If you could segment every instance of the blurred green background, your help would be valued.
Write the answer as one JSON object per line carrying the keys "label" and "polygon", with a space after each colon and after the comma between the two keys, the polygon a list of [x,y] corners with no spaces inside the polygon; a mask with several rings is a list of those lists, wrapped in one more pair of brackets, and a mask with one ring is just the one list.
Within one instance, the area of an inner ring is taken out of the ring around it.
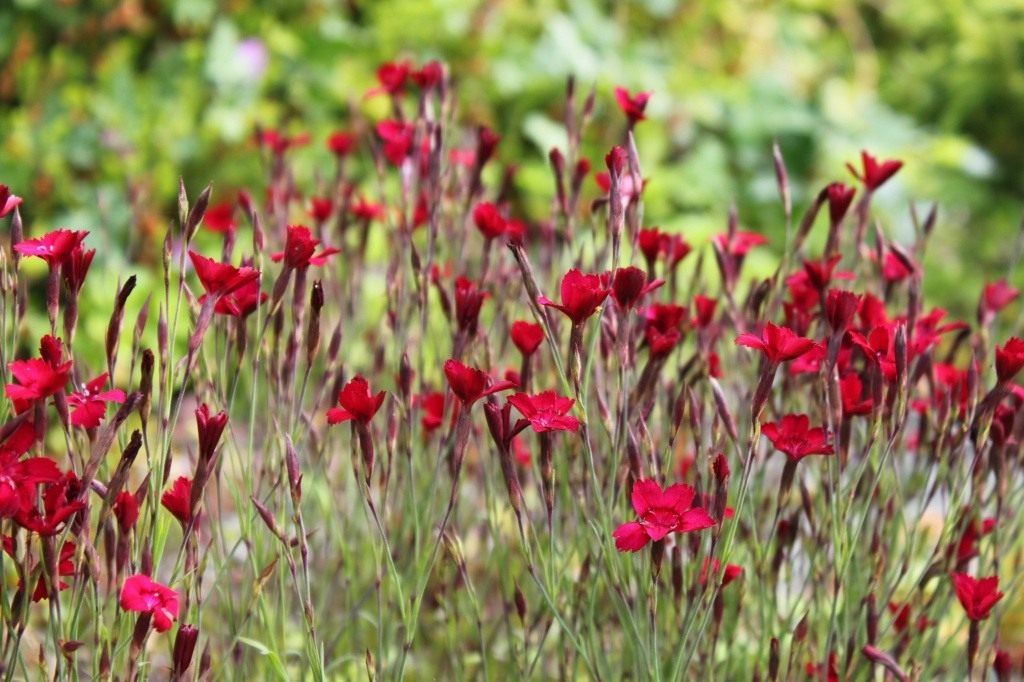
{"label": "blurred green background", "polygon": [[447,60],[455,77],[464,120],[489,124],[504,135],[499,157],[520,166],[518,189],[527,218],[544,217],[552,191],[545,152],[563,136],[560,125],[565,79],[574,73],[583,90],[595,83],[600,97],[585,149],[596,160],[621,136],[623,123],[611,93],[615,85],[655,92],[637,137],[648,185],[647,222],[682,231],[697,245],[724,227],[729,203],[736,201],[744,227],[777,235],[783,230],[769,150],[777,137],[790,169],[798,215],[824,182],[852,179],[842,165],[864,148],[907,165],[875,198],[888,235],[906,244],[913,239],[909,202],[941,202],[940,220],[928,253],[926,287],[934,302],[970,315],[983,281],[1005,276],[1020,223],[1024,142],[1024,5],[1003,0],[889,2],[837,0],[596,1],[342,0],[252,2],[244,0],[8,0],[0,5],[0,180],[26,199],[25,213],[32,235],[62,225],[92,230],[100,265],[117,274],[130,261],[155,262],[166,221],[174,217],[177,177],[183,175],[192,194],[212,180],[222,200],[236,187],[259,187],[265,170],[251,140],[255,124],[313,133],[314,144],[295,153],[308,181],[333,169],[322,141],[330,131],[351,126],[353,112],[370,121],[386,115],[386,98],[364,101],[378,63],[398,57]]}

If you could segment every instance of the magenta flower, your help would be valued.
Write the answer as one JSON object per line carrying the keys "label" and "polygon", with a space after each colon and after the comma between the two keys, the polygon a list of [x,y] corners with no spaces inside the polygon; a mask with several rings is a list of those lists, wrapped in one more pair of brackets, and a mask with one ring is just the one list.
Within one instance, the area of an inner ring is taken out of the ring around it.
{"label": "magenta flower", "polygon": [[714,526],[716,522],[704,508],[692,506],[695,495],[693,488],[684,484],[674,484],[663,490],[657,482],[647,479],[637,481],[634,485],[631,498],[638,520],[620,525],[613,533],[617,550],[633,552],[640,550],[650,541],[659,541],[672,532],[683,533],[697,531]]}
{"label": "magenta flower", "polygon": [[517,393],[508,397],[507,401],[517,409],[529,423],[535,432],[540,433],[552,431],[577,431],[580,424],[578,419],[568,415],[575,402],[572,398],[558,396],[552,389],[533,395],[529,395],[525,393]]}
{"label": "magenta flower", "polygon": [[152,614],[154,627],[159,632],[164,632],[170,629],[179,612],[178,593],[174,590],[153,580],[144,574],[137,574],[128,577],[124,582],[119,600],[121,608],[127,611]]}

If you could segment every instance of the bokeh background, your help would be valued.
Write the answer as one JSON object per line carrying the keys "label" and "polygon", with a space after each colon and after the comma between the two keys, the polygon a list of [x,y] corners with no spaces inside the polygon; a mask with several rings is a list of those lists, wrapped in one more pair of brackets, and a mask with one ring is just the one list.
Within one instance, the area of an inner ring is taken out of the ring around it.
{"label": "bokeh background", "polygon": [[32,235],[63,225],[92,230],[100,264],[114,278],[130,262],[155,263],[165,227],[173,216],[179,175],[193,194],[212,181],[221,201],[239,187],[259,187],[265,171],[251,137],[257,125],[313,134],[314,144],[296,152],[310,179],[333,168],[322,141],[331,130],[363,126],[386,115],[386,98],[365,99],[378,63],[398,57],[446,60],[455,78],[465,121],[487,124],[502,133],[501,160],[519,165],[517,209],[529,219],[545,216],[552,191],[545,153],[563,137],[560,121],[566,77],[575,75],[582,90],[596,86],[599,104],[585,147],[595,160],[622,136],[622,119],[611,94],[615,84],[655,93],[637,136],[648,186],[647,222],[683,232],[697,245],[724,226],[729,205],[736,202],[743,227],[776,235],[783,229],[769,149],[778,138],[790,171],[798,214],[826,181],[853,181],[844,167],[862,148],[907,162],[905,168],[875,199],[888,235],[907,244],[913,239],[912,201],[923,214],[933,200],[941,204],[938,226],[928,251],[926,290],[933,300],[964,316],[971,314],[983,281],[1006,275],[1018,243],[1024,161],[1024,17],[1018,2],[1002,0],[931,0],[915,2],[835,0],[567,1],[374,0],[124,0],[8,0],[0,4],[0,180],[26,199],[25,214]]}

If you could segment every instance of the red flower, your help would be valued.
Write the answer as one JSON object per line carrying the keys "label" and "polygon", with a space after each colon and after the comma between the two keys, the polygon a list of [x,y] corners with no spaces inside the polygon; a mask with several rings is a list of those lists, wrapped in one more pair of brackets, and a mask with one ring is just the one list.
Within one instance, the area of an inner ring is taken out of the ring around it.
{"label": "red flower", "polygon": [[233,217],[235,208],[235,204],[230,202],[226,202],[208,207],[203,216],[203,224],[210,231],[218,233],[230,233],[235,231],[237,225]]}
{"label": "red flower", "polygon": [[717,304],[717,300],[701,295],[696,295],[693,302],[696,316],[694,320],[697,327],[703,329],[708,327],[712,324]]}
{"label": "red flower", "polygon": [[850,326],[860,304],[860,297],[850,291],[830,289],[826,297],[826,318],[833,333],[842,333]]}
{"label": "red flower", "polygon": [[368,424],[376,414],[385,399],[386,393],[381,391],[375,395],[371,395],[368,382],[362,376],[356,375],[339,392],[338,401],[341,406],[340,408],[332,408],[327,411],[328,423],[333,425],[351,420],[364,424]]}
{"label": "red flower", "polygon": [[268,299],[268,294],[260,291],[259,281],[252,280],[226,295],[221,297],[217,302],[214,309],[215,313],[228,315],[239,318],[243,318],[255,311],[258,306]]}
{"label": "red flower", "polygon": [[487,240],[498,238],[505,234],[507,227],[507,222],[496,205],[490,202],[482,202],[477,204],[473,211],[473,219],[476,226]]}
{"label": "red flower", "polygon": [[956,594],[969,619],[979,621],[987,619],[993,606],[1005,595],[998,590],[999,576],[993,576],[982,578],[975,578],[965,573],[951,573]]}
{"label": "red flower", "polygon": [[351,153],[355,146],[356,142],[356,138],[354,134],[342,131],[338,131],[331,134],[328,138],[326,143],[327,149],[338,157],[344,157]]}
{"label": "red flower", "polygon": [[379,86],[366,93],[368,97],[382,92],[391,95],[397,95],[402,93],[406,83],[409,79],[413,69],[411,63],[407,61],[387,62],[378,67],[376,74]]}
{"label": "red flower", "polygon": [[1010,382],[1024,366],[1024,338],[1013,337],[1001,347],[997,346],[995,350],[997,376],[1000,382]]}
{"label": "red flower", "polygon": [[228,421],[228,417],[224,410],[212,415],[208,406],[204,402],[195,412],[199,445],[199,460],[208,460],[212,458]]}
{"label": "red flower", "polygon": [[340,249],[333,247],[325,247],[319,253],[315,253],[316,249],[320,242],[313,238],[308,228],[301,225],[292,225],[287,228],[285,251],[271,254],[271,259],[276,262],[284,260],[287,265],[296,269],[323,265],[329,256],[339,253]]}
{"label": "red flower", "polygon": [[422,409],[421,424],[426,436],[428,436],[443,424],[443,420],[445,401],[443,393],[437,392],[432,392],[420,396],[419,404]]}
{"label": "red flower", "polygon": [[673,304],[661,304],[657,303],[649,306],[645,312],[645,339],[647,343],[652,357],[657,358],[665,357],[672,351],[682,338],[682,329],[688,318],[688,309],[684,306]]}
{"label": "red flower", "polygon": [[0,184],[0,217],[4,217],[7,215],[22,203],[22,199],[19,197],[11,193],[8,186]]}
{"label": "red flower", "polygon": [[77,294],[81,289],[95,255],[95,249],[85,250],[80,245],[73,248],[63,260],[61,266],[61,276],[69,290]]}
{"label": "red flower", "polygon": [[806,415],[800,414],[785,415],[778,423],[766,423],[762,425],[762,432],[773,444],[776,449],[786,454],[791,461],[796,462],[809,455],[828,455],[833,453],[833,447],[827,443],[827,434],[822,427],[810,428],[810,420]]}
{"label": "red flower", "polygon": [[667,234],[663,233],[660,237],[660,251],[665,256],[667,268],[670,271],[675,269],[678,265],[692,250],[690,246],[680,234]]}
{"label": "red flower", "polygon": [[422,89],[426,90],[434,87],[441,82],[444,74],[444,68],[441,62],[436,60],[432,60],[423,65],[419,70],[412,71],[410,75],[411,79]]}
{"label": "red flower", "polygon": [[869,397],[862,400],[861,397],[863,388],[861,379],[856,372],[850,372],[840,379],[840,389],[842,405],[842,409],[844,417],[869,414],[873,406],[873,400]]}
{"label": "red flower", "polygon": [[352,203],[349,209],[353,216],[359,219],[368,221],[377,220],[385,220],[387,217],[387,208],[382,204],[371,202],[360,196],[357,200]]}
{"label": "red flower", "polygon": [[982,306],[984,310],[993,314],[997,313],[1007,306],[1019,297],[1020,291],[1016,288],[1009,285],[1005,279],[995,282],[986,284],[982,297]]}
{"label": "red flower", "polygon": [[771,364],[776,364],[795,359],[807,352],[814,346],[814,341],[797,335],[787,327],[780,327],[768,322],[765,326],[760,336],[749,333],[740,334],[736,339],[736,344],[760,350]]}
{"label": "red flower", "polygon": [[85,231],[75,231],[64,229],[59,229],[46,234],[42,238],[24,240],[13,246],[16,252],[26,256],[35,256],[41,258],[52,268],[60,263],[75,247],[80,245],[89,232]]}
{"label": "red flower", "polygon": [[684,533],[701,530],[715,525],[715,521],[704,508],[691,506],[695,495],[693,488],[684,484],[674,484],[663,490],[656,481],[645,479],[635,482],[632,492],[632,504],[639,520],[620,525],[614,532],[616,548],[620,551],[639,551],[650,541],[659,541],[671,532]]}
{"label": "red flower", "polygon": [[14,518],[17,523],[27,530],[37,533],[42,536],[51,536],[60,533],[74,515],[85,508],[85,503],[79,499],[80,487],[78,478],[71,472],[67,472],[64,476],[55,481],[45,483],[42,492],[42,503],[41,507],[33,503],[17,512]]}
{"label": "red flower", "polygon": [[[733,582],[741,576],[743,572],[743,567],[735,564],[727,564],[722,574],[721,588]],[[720,559],[716,558],[710,561],[708,557],[705,557],[702,563],[699,579],[701,585],[706,584],[709,565],[713,574],[718,572],[721,565]]]}
{"label": "red flower", "polygon": [[832,281],[833,277],[841,279],[853,279],[852,273],[844,272],[835,273],[835,268],[841,258],[838,254],[830,258],[819,261],[804,261],[804,272],[806,273],[809,284],[818,292],[823,292],[828,288]]}
{"label": "red flower", "polygon": [[311,218],[318,223],[322,223],[329,219],[334,209],[334,203],[330,198],[310,197],[310,207],[308,212]]}
{"label": "red flower", "polygon": [[122,491],[117,496],[113,505],[113,512],[122,533],[128,533],[135,525],[139,517],[140,509],[138,496],[127,491]]}
{"label": "red flower", "polygon": [[42,357],[25,360],[12,361],[8,366],[12,376],[18,383],[6,384],[6,395],[13,400],[26,401],[41,399],[62,391],[67,382],[72,365],[71,361],[61,362],[62,352],[59,340],[48,335],[43,337],[40,350]]}
{"label": "red flower", "polygon": [[863,183],[869,191],[873,191],[882,185],[902,167],[903,162],[898,160],[887,160],[879,163],[877,159],[865,151],[861,151],[862,172],[858,173],[852,164],[847,163],[847,167],[854,176]]}
{"label": "red flower", "polygon": [[626,310],[631,309],[640,299],[664,284],[664,280],[658,278],[648,284],[646,272],[634,266],[616,269],[613,280],[612,287],[613,296],[620,307]]}
{"label": "red flower", "polygon": [[73,408],[70,417],[72,425],[84,428],[96,428],[105,415],[107,402],[122,403],[126,400],[126,393],[118,388],[107,391],[102,390],[106,383],[108,374],[104,373],[86,384],[82,391],[69,394],[67,401]]}
{"label": "red flower", "polygon": [[[64,577],[74,576],[76,572],[73,558],[75,554],[76,546],[71,541],[66,541],[62,546],[57,561],[57,575]],[[49,594],[44,577],[40,576],[32,595],[32,602],[38,602],[49,597]],[[57,592],[61,591],[69,587],[68,583],[58,579],[57,584]]]}
{"label": "red flower", "polygon": [[376,131],[383,143],[383,152],[388,161],[397,166],[401,165],[409,155],[413,147],[415,130],[412,124],[398,121],[386,120],[377,124]]}
{"label": "red flower", "polygon": [[914,271],[912,264],[907,260],[890,248],[885,255],[882,268],[882,274],[885,279],[890,282],[896,282],[901,281],[912,275]]}
{"label": "red flower", "polygon": [[192,520],[191,500],[192,488],[192,480],[182,475],[174,481],[171,488],[164,492],[161,498],[161,503],[183,526],[187,526]]}
{"label": "red flower", "polygon": [[515,388],[516,384],[509,381],[501,381],[493,382],[490,376],[481,370],[467,366],[456,360],[450,359],[444,363],[444,373],[453,392],[467,408],[481,398],[505,390]]}
{"label": "red flower", "polygon": [[478,288],[475,283],[465,277],[458,277],[455,282],[455,312],[458,329],[466,333],[470,336],[475,336],[477,332],[479,314],[484,301],[489,298],[490,294]]}
{"label": "red flower", "polygon": [[[260,274],[258,270],[247,266],[237,268],[227,263],[220,263],[189,250],[189,255],[199,279],[208,295],[219,297],[225,296],[258,279]],[[205,296],[199,300],[205,300]]]}
{"label": "red flower", "polygon": [[645,119],[645,109],[652,93],[646,92],[638,92],[633,96],[624,87],[616,87],[614,91],[616,100],[620,108],[632,124]]}
{"label": "red flower", "polygon": [[531,356],[538,348],[544,339],[544,333],[542,325],[519,320],[512,323],[510,331],[510,336],[514,344],[523,355],[527,357]]}
{"label": "red flower", "polygon": [[164,632],[170,629],[179,612],[178,593],[173,589],[154,581],[150,577],[143,574],[137,574],[128,577],[125,581],[119,599],[121,608],[127,611],[152,614],[154,627],[159,632]]}
{"label": "red flower", "polygon": [[727,234],[719,234],[714,237],[716,244],[726,253],[735,257],[743,257],[754,247],[767,243],[767,239],[762,235],[756,233],[740,231],[737,231],[731,235]]}
{"label": "red flower", "polygon": [[583,274],[577,269],[572,269],[563,276],[561,283],[561,304],[557,304],[542,295],[538,299],[538,303],[558,309],[568,316],[574,325],[582,324],[593,314],[609,294],[611,290],[605,287],[600,276],[595,274]]}
{"label": "red flower", "polygon": [[575,403],[574,399],[558,396],[552,389],[532,396],[524,393],[517,393],[507,398],[508,402],[520,412],[526,419],[535,432],[540,433],[552,431],[577,431],[580,424],[578,419],[567,415]]}
{"label": "red flower", "polygon": [[637,246],[643,254],[649,270],[652,270],[661,248],[661,239],[662,235],[658,228],[641,229],[638,233],[637,240]]}
{"label": "red flower", "polygon": [[34,442],[34,428],[30,422],[25,422],[28,428],[13,435],[5,442],[0,450],[0,519],[13,517],[19,512],[31,508],[36,499],[36,486],[41,483],[53,483],[61,480],[61,472],[53,460],[46,457],[33,457],[22,460],[20,458]]}
{"label": "red flower", "polygon": [[839,222],[845,216],[857,190],[840,182],[833,182],[826,187],[826,194],[829,207],[830,220],[834,224]]}
{"label": "red flower", "polygon": [[271,149],[277,155],[283,155],[288,149],[305,145],[310,141],[310,136],[306,133],[302,133],[291,136],[283,135],[279,131],[272,129],[268,129],[260,132],[257,138],[257,143],[261,146]]}

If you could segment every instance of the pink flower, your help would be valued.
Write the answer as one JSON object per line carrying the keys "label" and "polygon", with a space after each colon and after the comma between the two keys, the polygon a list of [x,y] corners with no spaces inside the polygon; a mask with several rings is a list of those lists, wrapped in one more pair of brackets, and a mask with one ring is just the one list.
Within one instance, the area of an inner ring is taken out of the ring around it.
{"label": "pink flower", "polygon": [[7,215],[23,202],[21,198],[11,193],[8,186],[0,184],[0,217],[4,217]]}
{"label": "pink flower", "polygon": [[164,632],[170,629],[179,612],[178,593],[174,590],[164,585],[154,581],[150,577],[143,574],[138,574],[127,577],[121,591],[119,602],[122,609],[140,613],[147,613],[152,615],[155,629],[159,632]]}
{"label": "pink flower", "polygon": [[568,431],[577,432],[580,424],[578,419],[568,415],[575,402],[572,398],[558,396],[552,389],[531,396],[524,393],[517,393],[508,397],[508,403],[512,404],[526,419],[535,432],[540,433],[554,431]]}
{"label": "pink flower", "polygon": [[671,532],[684,533],[701,530],[715,525],[715,521],[704,508],[691,506],[695,495],[693,488],[684,484],[674,484],[663,490],[654,480],[646,479],[637,481],[634,485],[631,498],[638,520],[620,525],[614,532],[616,548],[620,551],[639,551],[650,541],[659,541]]}
{"label": "pink flower", "polygon": [[36,239],[23,240],[13,247],[16,252],[26,256],[36,256],[45,261],[51,268],[60,264],[63,259],[68,256],[75,247],[80,245],[89,233],[85,231],[75,231],[64,229],[58,229]]}
{"label": "pink flower", "polygon": [[106,384],[108,375],[104,373],[86,384],[84,388],[69,395],[67,400],[69,405],[74,408],[71,413],[70,417],[72,425],[88,429],[97,427],[105,415],[107,402],[122,403],[126,400],[126,393],[118,388],[106,391],[101,390]]}

